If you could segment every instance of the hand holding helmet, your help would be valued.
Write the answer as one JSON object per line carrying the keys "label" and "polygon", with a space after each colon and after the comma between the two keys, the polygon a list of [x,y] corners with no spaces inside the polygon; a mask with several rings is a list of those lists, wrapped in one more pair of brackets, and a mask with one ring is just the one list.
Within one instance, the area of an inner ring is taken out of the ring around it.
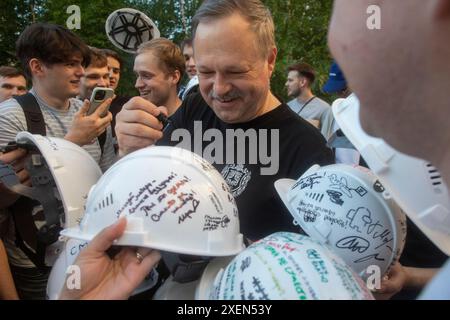
{"label": "hand holding helmet", "polygon": [[131,295],[133,291],[144,279],[159,260],[160,256],[157,251],[147,250],[146,252],[140,251],[138,256],[136,251],[130,248],[123,248],[112,260],[106,252],[123,233],[126,227],[126,219],[120,219],[113,225],[105,229],[95,237],[86,249],[82,250],[74,264],[79,268],[80,283],[80,287],[71,289],[66,284],[61,292],[60,299],[110,299],[114,300],[121,299],[126,299]]}
{"label": "hand holding helmet", "polygon": [[380,276],[384,275],[399,258],[402,252],[406,235],[406,219],[404,215],[374,175],[365,168],[340,164],[321,167],[313,166],[296,181],[285,179],[281,179],[275,183],[276,188],[282,199],[296,221],[305,232],[314,239],[329,245],[334,251],[364,279],[372,274],[372,266],[377,266],[380,271]]}

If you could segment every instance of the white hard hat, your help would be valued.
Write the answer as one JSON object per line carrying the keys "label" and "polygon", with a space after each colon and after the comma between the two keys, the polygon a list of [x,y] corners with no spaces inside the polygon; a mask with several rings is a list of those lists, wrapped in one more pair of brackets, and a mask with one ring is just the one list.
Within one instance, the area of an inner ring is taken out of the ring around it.
{"label": "white hard hat", "polygon": [[[70,267],[73,267],[76,259],[81,251],[89,245],[87,241],[73,239],[69,239],[64,242],[64,250],[61,252],[51,270],[47,284],[47,300],[58,300],[62,289],[66,283],[66,279],[67,275],[75,275],[75,271]],[[133,295],[135,295],[150,289],[158,282],[158,273],[154,268],[140,286],[134,290]],[[68,279],[69,283],[72,280]],[[75,285],[76,283],[71,284]]]}
{"label": "white hard hat", "polygon": [[90,240],[104,228],[112,224],[121,217],[126,216],[128,223],[123,236],[116,241],[118,245],[147,247],[180,254],[202,256],[227,256],[236,254],[243,249],[243,237],[239,230],[238,213],[234,199],[221,175],[204,159],[186,150],[178,148],[153,146],[135,152],[117,162],[104,174],[89,194],[85,215],[79,227],[62,231],[63,235],[84,240]]}
{"label": "white hard hat", "polygon": [[[58,193],[64,208],[65,217],[63,219],[65,227],[74,227],[80,222],[84,212],[84,208],[89,190],[98,180],[103,173],[96,162],[84,149],[73,143],[63,139],[32,134],[28,132],[20,132],[16,137],[16,141],[19,145],[23,144],[36,146],[44,159],[56,185]],[[44,165],[38,161],[38,163],[34,163],[35,166]],[[39,176],[35,180],[43,180]],[[33,183],[34,186],[39,183]]]}
{"label": "white hard hat", "polygon": [[387,144],[384,140],[367,135],[360,126],[359,111],[360,106],[358,98],[353,94],[341,103],[333,107],[333,112],[336,120],[344,133],[360,153],[368,165],[394,199],[408,216],[436,246],[450,256],[450,201],[448,189],[439,172],[430,164],[423,160],[406,155],[397,151]]}
{"label": "white hard hat", "polygon": [[[84,149],[64,139],[35,135],[28,132],[19,132],[16,137],[17,146],[28,150],[26,167],[30,175],[32,187],[22,185],[14,172],[6,176],[2,173],[2,181],[11,191],[36,201],[42,205],[45,221],[36,219],[35,223],[38,228],[36,236],[39,242],[45,246],[45,265],[52,265],[62,248],[62,243],[58,242],[59,232],[63,227],[75,227],[80,222],[84,212],[84,208],[89,190],[97,181],[102,173],[97,163]],[[8,170],[7,166],[2,166],[1,170]],[[10,178],[4,181],[3,177]]]}
{"label": "white hard hat", "polygon": [[230,300],[326,300],[332,299],[343,300],[353,300],[374,299],[362,280],[336,255],[326,246],[308,237],[293,233],[281,232],[269,236],[253,244],[237,256],[217,277],[209,299]]}
{"label": "white hard hat", "polygon": [[66,241],[64,241],[64,247],[62,251],[59,255],[51,270],[47,284],[47,300],[58,300],[61,291],[65,283],[67,274],[68,268],[73,265],[76,258],[81,250],[88,245],[88,241],[82,241],[73,239],[69,239]]}
{"label": "white hard hat", "polygon": [[109,15],[106,21],[105,26],[106,35],[113,45],[122,50],[129,53],[136,53],[137,50],[140,44],[160,37],[160,32],[154,22],[147,16],[143,13],[137,10],[129,8],[123,8],[115,11]]}
{"label": "white hard hat", "polygon": [[167,279],[154,295],[153,300],[207,300],[209,297],[213,289],[214,281],[219,271],[224,269],[231,262],[234,257],[219,257],[211,259],[203,272],[200,279],[185,283],[176,282],[172,276]]}
{"label": "white hard hat", "polygon": [[317,165],[312,167],[297,180],[283,179],[276,181],[275,187],[286,206],[296,221],[306,233],[314,239],[326,244],[363,278],[370,277],[372,266],[379,266],[381,274],[385,274],[389,269],[399,258],[403,250],[406,236],[406,218],[402,211],[389,196],[374,175],[366,168],[341,164],[321,167]]}

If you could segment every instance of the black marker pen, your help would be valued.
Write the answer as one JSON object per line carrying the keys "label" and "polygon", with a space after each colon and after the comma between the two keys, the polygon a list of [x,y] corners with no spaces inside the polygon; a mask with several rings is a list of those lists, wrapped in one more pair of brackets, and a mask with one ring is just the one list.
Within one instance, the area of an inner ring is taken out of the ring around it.
{"label": "black marker pen", "polygon": [[169,118],[167,117],[162,113],[155,117],[163,124],[163,131],[165,131],[165,130],[171,122]]}

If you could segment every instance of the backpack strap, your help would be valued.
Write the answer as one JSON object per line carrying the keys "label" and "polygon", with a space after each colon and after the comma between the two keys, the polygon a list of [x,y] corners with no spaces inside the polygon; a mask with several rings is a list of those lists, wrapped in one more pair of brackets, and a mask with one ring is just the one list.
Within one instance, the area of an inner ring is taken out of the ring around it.
{"label": "backpack strap", "polygon": [[46,132],[45,122],[41,110],[37,101],[33,94],[29,93],[21,96],[13,96],[20,105],[24,112],[27,124],[27,128],[30,133],[35,134],[39,134],[45,136]]}
{"label": "backpack strap", "polygon": [[[36,227],[32,213],[33,207],[39,203],[23,196],[10,207],[15,228],[16,239],[15,243],[37,267],[42,270],[49,268],[45,266],[45,251],[48,244],[40,238],[39,231]],[[39,134],[46,137],[46,133],[45,121],[39,105],[34,95],[30,93],[23,95],[14,97],[21,107],[25,115],[27,126],[27,131],[33,134]]]}
{"label": "backpack strap", "polygon": [[[45,122],[41,110],[37,101],[33,94],[29,93],[19,96],[13,96],[20,105],[25,115],[27,126],[28,132],[35,134],[39,134],[46,137],[46,131]],[[107,135],[107,131],[98,136],[98,139],[102,155],[104,152],[104,146],[106,142]]]}

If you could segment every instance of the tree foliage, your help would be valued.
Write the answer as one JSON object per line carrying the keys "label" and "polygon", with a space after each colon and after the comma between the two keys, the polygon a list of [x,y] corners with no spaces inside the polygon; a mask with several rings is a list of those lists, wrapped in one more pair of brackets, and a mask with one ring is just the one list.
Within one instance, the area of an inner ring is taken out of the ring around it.
{"label": "tree foliage", "polygon": [[290,64],[301,61],[308,63],[314,67],[317,74],[317,78],[314,88],[315,93],[321,96],[320,89],[328,77],[328,71],[331,61],[330,55],[327,45],[327,33],[331,12],[332,1],[326,0],[287,0],[283,1],[271,0],[265,0],[264,2],[270,9],[274,19],[276,30],[276,40],[279,52],[275,72],[272,81],[272,88],[275,93],[282,97],[286,98],[286,91],[284,88],[287,73],[286,69]]}
{"label": "tree foliage", "polygon": [[[19,34],[26,26],[35,21],[45,21],[65,25],[68,18],[67,8],[74,4],[80,7],[81,15],[81,30],[72,30],[90,45],[101,48],[115,49],[107,39],[104,29],[105,22],[109,14],[117,9],[127,7],[134,8],[147,14],[156,24],[161,31],[161,35],[178,43],[190,35],[190,23],[195,12],[201,3],[201,0],[53,0],[2,0],[2,9],[0,13],[0,65],[8,64],[13,65],[17,63],[14,58],[15,42]],[[276,28],[276,40],[279,51],[276,69],[272,81],[272,88],[275,94],[287,99],[284,86],[286,79],[286,69],[288,65],[297,61],[303,61],[309,63],[317,70],[318,78],[315,87],[315,92],[320,94],[320,88],[326,79],[331,59],[327,48],[326,37],[332,3],[328,0],[262,0],[270,9],[274,17]],[[132,71],[133,56],[125,53],[120,53],[125,62],[119,93],[131,95],[135,94],[134,85],[135,78]]]}

